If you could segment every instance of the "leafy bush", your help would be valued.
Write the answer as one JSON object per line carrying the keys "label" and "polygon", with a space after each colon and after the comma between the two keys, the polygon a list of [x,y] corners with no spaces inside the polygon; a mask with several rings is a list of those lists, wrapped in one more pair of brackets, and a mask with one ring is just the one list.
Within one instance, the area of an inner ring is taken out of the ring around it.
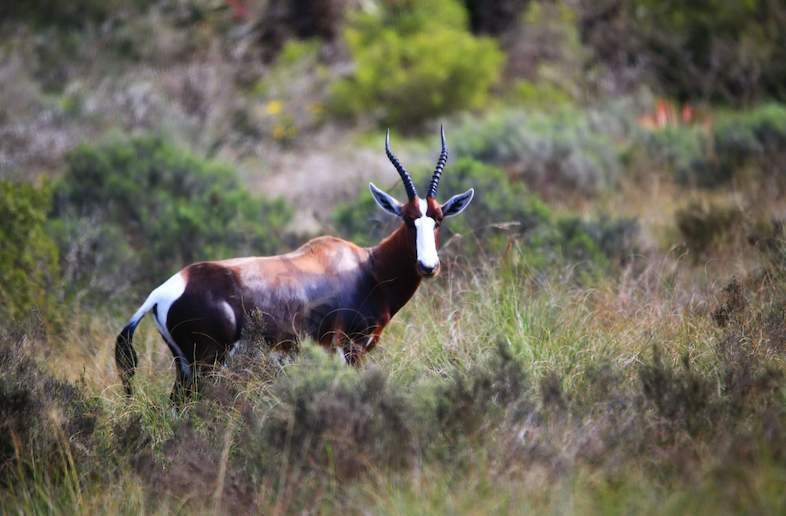
{"label": "leafy bush", "polygon": [[59,282],[58,250],[56,245],[45,230],[46,215],[49,209],[51,200],[51,192],[48,187],[38,188],[28,184],[5,181],[0,181],[0,318],[14,319],[25,315],[35,308],[45,315],[50,315],[54,307],[53,289]]}
{"label": "leafy bush", "polygon": [[679,125],[677,126],[669,126],[653,131],[639,131],[636,136],[639,140],[652,164],[656,167],[672,171],[680,182],[687,182],[692,173],[700,166],[698,162],[708,153],[710,147],[708,139],[700,129],[690,126]]}
{"label": "leafy bush", "polygon": [[639,136],[651,159],[658,165],[665,166],[674,171],[676,178],[680,183],[705,188],[717,187],[727,183],[747,169],[760,177],[768,177],[782,183],[783,177],[781,164],[786,151],[786,107],[779,104],[765,104],[749,111],[734,111],[720,114],[708,132],[703,128],[692,126],[671,126],[651,132],[641,132]]}
{"label": "leafy bush", "polygon": [[87,397],[79,386],[58,380],[40,368],[19,349],[21,344],[7,334],[0,334],[0,480],[3,484],[16,472],[28,473],[28,468],[44,468],[47,474],[57,473],[65,462],[89,455],[87,446],[94,432],[99,408],[95,401]]}
{"label": "leafy bush", "polygon": [[136,281],[139,289],[146,290],[185,264],[202,259],[216,259],[241,254],[263,254],[275,252],[282,246],[285,226],[291,211],[281,200],[271,201],[252,196],[245,190],[232,170],[217,163],[203,160],[156,137],[140,137],[125,141],[114,141],[100,145],[83,145],[68,155],[68,169],[57,185],[53,225],[65,259],[65,271],[72,285],[99,294]]}
{"label": "leafy bush", "polygon": [[509,110],[492,114],[479,120],[469,119],[451,137],[453,150],[457,154],[501,166],[522,176],[533,189],[540,189],[554,185],[590,194],[612,185],[621,171],[618,150],[607,131],[604,120],[594,120],[585,114],[567,109],[553,114]]}
{"label": "leafy bush", "polygon": [[768,97],[785,99],[786,59],[786,37],[782,27],[786,9],[781,1],[754,0],[739,2],[720,1],[684,2],[676,0],[636,0],[601,9],[589,1],[583,10],[582,31],[584,41],[593,47],[598,58],[613,70],[629,70],[632,63],[652,76],[666,94],[682,99],[719,100],[729,103],[742,104]]}
{"label": "leafy bush", "polygon": [[723,238],[727,238],[732,227],[740,221],[741,215],[738,209],[710,204],[693,202],[675,214],[677,227],[688,249],[696,255],[700,255],[704,253],[714,244]]}
{"label": "leafy bush", "polygon": [[466,17],[462,7],[452,0],[430,0],[423,2],[386,3],[378,13],[356,15],[345,32],[345,38],[355,64],[354,74],[336,83],[332,93],[332,106],[337,113],[350,116],[365,115],[382,123],[404,129],[409,129],[439,115],[480,106],[485,102],[488,89],[497,79],[504,58],[492,39],[474,37],[466,31]]}
{"label": "leafy bush", "polygon": [[614,219],[604,215],[590,220],[583,220],[577,217],[566,217],[557,221],[557,234],[552,237],[560,250],[562,258],[574,263],[589,263],[603,266],[613,264],[624,264],[630,261],[638,249],[637,240],[639,232],[639,225],[635,219],[624,218]]}
{"label": "leafy bush", "polygon": [[[79,27],[92,22],[100,22],[109,16],[113,11],[122,6],[122,2],[118,0],[81,0],[64,2],[57,0],[32,0],[23,2],[4,2],[0,8],[0,20],[28,20],[41,25],[67,27]],[[141,4],[144,0],[135,0]]]}
{"label": "leafy bush", "polygon": [[500,0],[493,2],[488,2],[481,0],[463,0],[468,10],[470,25],[473,32],[477,34],[483,34],[500,35],[513,28],[525,9],[530,0]]}
{"label": "leafy bush", "polygon": [[502,419],[507,412],[520,416],[530,413],[534,408],[528,376],[521,363],[517,361],[502,340],[497,346],[496,353],[485,362],[466,372],[454,371],[448,382],[439,386],[434,407],[434,414],[440,434],[454,446],[457,440],[481,438],[489,431],[488,422],[490,418]]}
{"label": "leafy bush", "polygon": [[305,39],[312,38],[320,38],[330,41],[337,37],[348,3],[344,0],[273,0],[267,3],[258,21],[260,48],[264,59],[271,61],[295,38]]}
{"label": "leafy bush", "polygon": [[721,117],[713,131],[714,148],[716,156],[715,165],[717,178],[712,184],[719,184],[747,166],[752,166],[762,171],[777,174],[783,174],[782,159],[786,154],[786,107],[778,104],[768,104],[753,110]]}
{"label": "leafy bush", "polygon": [[306,364],[297,364],[275,386],[275,392],[281,403],[263,423],[263,431],[254,439],[263,446],[263,452],[290,450],[290,456],[284,459],[308,465],[312,468],[331,468],[341,479],[354,477],[372,467],[400,467],[406,465],[412,457],[411,429],[406,425],[412,410],[388,382],[385,374],[377,368],[369,368],[360,375],[347,373],[346,367],[331,356],[325,356],[322,350],[316,349]]}

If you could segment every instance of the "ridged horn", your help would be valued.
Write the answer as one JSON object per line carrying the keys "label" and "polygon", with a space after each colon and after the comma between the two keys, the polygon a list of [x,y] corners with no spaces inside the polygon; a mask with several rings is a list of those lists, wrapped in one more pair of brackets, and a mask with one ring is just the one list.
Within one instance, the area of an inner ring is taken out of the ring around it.
{"label": "ridged horn", "polygon": [[441,176],[448,158],[448,152],[444,130],[442,126],[440,127],[441,145],[441,152],[427,192],[427,197],[436,197]]}
{"label": "ridged horn", "polygon": [[388,129],[386,134],[385,145],[385,149],[387,156],[398,172],[404,184],[409,201],[413,199],[417,196],[415,186],[410,175],[392,152],[390,148],[390,130]]}

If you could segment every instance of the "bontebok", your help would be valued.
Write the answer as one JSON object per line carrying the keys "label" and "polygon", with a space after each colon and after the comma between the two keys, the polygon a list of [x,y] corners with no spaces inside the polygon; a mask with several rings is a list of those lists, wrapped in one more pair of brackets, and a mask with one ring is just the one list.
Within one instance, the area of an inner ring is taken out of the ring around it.
{"label": "bontebok", "polygon": [[400,226],[374,247],[364,248],[336,237],[324,236],[313,239],[291,253],[270,257],[248,257],[197,263],[185,267],[153,291],[123,329],[116,341],[116,361],[125,390],[130,394],[137,356],[132,346],[133,332],[146,313],[151,310],[158,329],[174,356],[177,373],[174,394],[189,385],[201,371],[223,361],[239,340],[245,326],[254,320],[269,343],[286,346],[308,336],[326,348],[339,351],[348,364],[357,364],[363,355],[376,345],[385,326],[412,296],[423,278],[434,277],[440,270],[438,252],[441,221],[464,211],[474,196],[473,188],[442,203],[435,198],[448,153],[443,130],[440,156],[424,197],[419,197],[410,175],[390,150],[389,132],[385,142],[386,153],[404,183],[407,201],[402,203],[370,183],[370,191],[379,207],[402,220]]}

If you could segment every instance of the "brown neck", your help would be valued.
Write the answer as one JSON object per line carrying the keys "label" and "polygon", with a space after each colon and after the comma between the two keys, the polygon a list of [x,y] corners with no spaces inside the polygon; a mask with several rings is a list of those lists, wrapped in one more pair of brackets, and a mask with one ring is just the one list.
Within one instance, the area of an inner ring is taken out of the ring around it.
{"label": "brown neck", "polygon": [[417,257],[413,242],[406,227],[403,224],[384,239],[375,247],[371,249],[371,265],[374,276],[382,291],[392,317],[413,296],[422,279],[416,269],[416,263]]}

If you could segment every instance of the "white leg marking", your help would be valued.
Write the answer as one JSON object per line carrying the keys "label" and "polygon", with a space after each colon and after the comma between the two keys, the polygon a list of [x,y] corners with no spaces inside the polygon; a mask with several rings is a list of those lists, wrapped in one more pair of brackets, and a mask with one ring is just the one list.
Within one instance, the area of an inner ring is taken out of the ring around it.
{"label": "white leg marking", "polygon": [[239,346],[238,345],[240,341],[236,341],[230,345],[230,348],[227,355],[227,358],[230,359],[235,355],[239,348]]}

